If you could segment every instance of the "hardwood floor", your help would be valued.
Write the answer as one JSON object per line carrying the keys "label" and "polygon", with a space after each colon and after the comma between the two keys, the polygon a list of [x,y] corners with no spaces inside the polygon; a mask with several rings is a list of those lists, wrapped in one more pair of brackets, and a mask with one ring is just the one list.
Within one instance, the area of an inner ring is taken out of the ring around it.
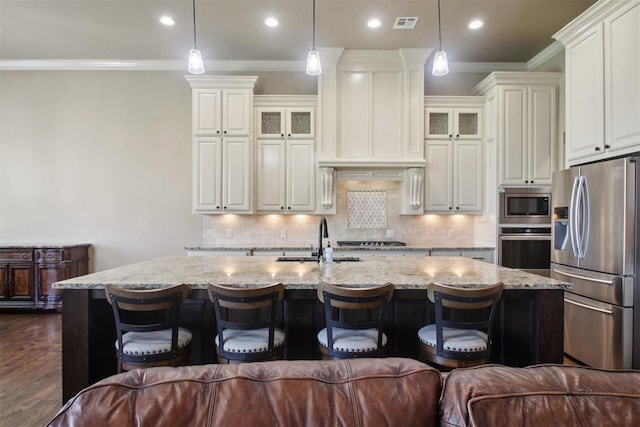
{"label": "hardwood floor", "polygon": [[2,418],[0,425],[8,427],[43,426],[51,419],[62,405],[61,330],[61,313],[0,313],[0,408],[2,408]]}

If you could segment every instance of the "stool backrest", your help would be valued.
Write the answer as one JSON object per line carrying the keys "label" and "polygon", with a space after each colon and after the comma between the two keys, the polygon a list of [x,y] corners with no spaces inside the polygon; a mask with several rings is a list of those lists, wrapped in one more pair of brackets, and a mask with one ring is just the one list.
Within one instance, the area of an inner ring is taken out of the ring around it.
{"label": "stool backrest", "polygon": [[[433,301],[435,305],[435,318],[437,342],[437,353],[438,357],[458,359],[462,357],[487,358],[490,353],[492,328],[496,310],[502,294],[503,284],[500,282],[490,286],[471,288],[454,287],[435,283],[431,283],[428,287],[429,293],[433,295]],[[459,351],[447,351],[443,346],[443,327],[462,329],[471,329],[480,330],[486,333],[488,338],[486,351],[461,354]],[[467,314],[456,313],[456,311],[463,311]]]}
{"label": "stool backrest", "polygon": [[[172,335],[171,353],[161,353],[144,356],[144,361],[149,363],[176,358],[178,347],[178,334],[181,304],[188,298],[189,287],[185,284],[159,289],[129,289],[107,284],[105,290],[107,300],[112,306],[117,335],[118,349],[123,349],[123,335],[128,332],[150,332],[171,329]],[[134,355],[124,354],[120,350],[118,359],[123,362],[142,362],[142,357]]]}
{"label": "stool backrest", "polygon": [[[333,358],[382,356],[384,352],[383,341],[383,313],[386,306],[392,299],[394,287],[390,282],[380,286],[370,287],[348,287],[331,285],[326,283],[319,283],[317,290],[318,299],[324,304],[325,321],[327,332],[327,351],[329,356]],[[370,329],[377,329],[378,333],[376,350],[372,352],[362,352],[356,353],[340,351],[334,348],[333,328],[357,330]]]}
{"label": "stool backrest", "polygon": [[[281,282],[262,287],[247,288],[214,284],[209,283],[208,288],[208,295],[214,306],[218,339],[218,349],[220,356],[226,359],[247,361],[256,360],[264,360],[273,356],[274,352],[274,343],[275,329],[277,325],[277,305],[284,299],[284,286]],[[241,330],[251,330],[269,328],[268,350],[249,354],[243,354],[240,359],[238,353],[227,351],[224,347],[224,335],[226,329]]]}

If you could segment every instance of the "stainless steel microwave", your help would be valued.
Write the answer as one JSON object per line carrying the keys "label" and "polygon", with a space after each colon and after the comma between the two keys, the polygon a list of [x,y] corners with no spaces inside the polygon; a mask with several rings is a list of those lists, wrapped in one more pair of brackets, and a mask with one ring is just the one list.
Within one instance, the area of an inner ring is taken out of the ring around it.
{"label": "stainless steel microwave", "polygon": [[552,217],[551,210],[551,191],[546,188],[501,188],[499,200],[499,224],[546,224],[550,225]]}

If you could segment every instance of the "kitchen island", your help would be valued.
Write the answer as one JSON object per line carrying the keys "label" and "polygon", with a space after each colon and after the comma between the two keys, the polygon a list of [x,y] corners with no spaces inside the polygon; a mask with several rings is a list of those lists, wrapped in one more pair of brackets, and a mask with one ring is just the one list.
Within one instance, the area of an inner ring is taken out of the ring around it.
{"label": "kitchen island", "polygon": [[114,348],[115,330],[112,312],[104,293],[104,284],[140,289],[159,288],[184,283],[191,287],[190,298],[184,304],[180,322],[194,332],[190,364],[215,363],[213,310],[206,293],[207,283],[214,283],[250,287],[282,282],[286,289],[281,320],[287,336],[285,355],[287,359],[319,359],[315,335],[323,326],[322,306],[316,295],[316,286],[320,281],[343,286],[369,286],[392,282],[395,287],[393,302],[385,316],[385,331],[389,337],[389,356],[418,357],[417,329],[433,319],[433,311],[426,298],[426,286],[432,282],[463,287],[478,287],[500,282],[504,282],[504,293],[496,318],[493,339],[492,361],[514,366],[551,362],[561,363],[563,355],[563,293],[571,284],[462,257],[393,257],[372,255],[363,257],[361,262],[322,263],[308,262],[277,262],[275,257],[255,257],[233,256],[226,257],[188,256],[158,258],[55,283],[53,287],[63,292],[63,401],[67,400],[84,387],[116,372],[116,364]]}

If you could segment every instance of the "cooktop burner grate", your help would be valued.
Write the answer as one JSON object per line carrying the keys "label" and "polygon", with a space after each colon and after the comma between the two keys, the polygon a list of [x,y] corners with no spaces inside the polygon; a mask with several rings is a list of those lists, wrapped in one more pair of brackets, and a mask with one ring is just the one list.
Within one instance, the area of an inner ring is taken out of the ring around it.
{"label": "cooktop burner grate", "polygon": [[362,247],[377,246],[381,247],[390,246],[406,246],[406,243],[398,241],[337,241],[337,246],[351,246]]}

